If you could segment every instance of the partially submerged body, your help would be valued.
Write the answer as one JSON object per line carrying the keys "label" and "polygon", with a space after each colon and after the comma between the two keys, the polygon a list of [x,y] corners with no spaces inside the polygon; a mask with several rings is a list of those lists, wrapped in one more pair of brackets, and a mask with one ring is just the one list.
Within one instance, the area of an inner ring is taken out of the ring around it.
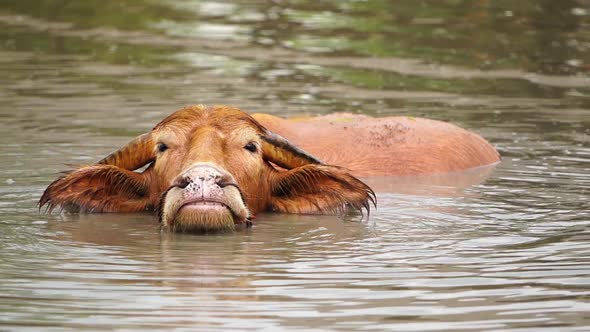
{"label": "partially submerged body", "polygon": [[350,170],[353,175],[362,177],[377,176],[392,176],[425,175],[454,172],[496,163],[500,161],[500,157],[496,149],[479,135],[449,123],[421,118],[398,117],[375,118],[368,116],[343,113],[316,117],[285,119],[270,115],[257,113],[252,116],[268,129],[279,134],[304,150],[316,156],[326,164],[343,166]]}
{"label": "partially submerged body", "polygon": [[[225,106],[206,107],[198,105],[184,108],[168,116],[149,132],[138,137],[124,147],[95,164],[79,168],[54,181],[46,190],[40,201],[41,206],[48,204],[49,208],[61,207],[71,212],[124,212],[157,211],[164,226],[179,231],[212,231],[233,228],[234,224],[247,223],[253,214],[265,211],[285,213],[336,214],[352,209],[368,209],[375,200],[374,191],[356,176],[424,175],[463,170],[499,162],[499,156],[495,149],[479,136],[452,125],[437,121],[400,117],[376,119],[364,116],[341,114],[290,121],[264,114],[249,115],[237,109]],[[147,166],[142,173],[135,171]]]}

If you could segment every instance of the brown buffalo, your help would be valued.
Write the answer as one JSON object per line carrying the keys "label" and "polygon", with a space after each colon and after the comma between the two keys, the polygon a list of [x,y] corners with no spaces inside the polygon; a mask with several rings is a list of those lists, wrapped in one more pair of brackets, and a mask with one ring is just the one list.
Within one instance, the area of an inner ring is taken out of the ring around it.
{"label": "brown buffalo", "polygon": [[263,114],[249,115],[235,108],[224,106],[209,107],[198,105],[184,108],[170,115],[152,129],[93,165],[81,167],[64,175],[50,184],[40,199],[40,207],[48,204],[49,210],[60,207],[70,212],[124,212],[157,211],[163,225],[176,231],[208,231],[230,229],[236,224],[247,223],[254,214],[265,211],[310,214],[339,214],[349,210],[369,210],[370,204],[375,202],[374,191],[354,176],[430,174],[461,170],[494,163],[500,159],[497,151],[481,137],[452,125],[432,120],[396,117],[377,119],[364,116],[341,114],[312,118],[286,120]]}

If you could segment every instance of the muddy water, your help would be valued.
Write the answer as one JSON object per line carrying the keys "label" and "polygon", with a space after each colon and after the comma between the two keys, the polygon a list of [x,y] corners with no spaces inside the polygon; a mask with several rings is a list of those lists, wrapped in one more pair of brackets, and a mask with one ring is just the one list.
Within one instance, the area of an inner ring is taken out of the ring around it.
{"label": "muddy water", "polygon": [[[110,1],[8,0],[0,3],[0,320],[0,331],[154,330],[395,331],[483,330],[578,331],[590,329],[590,24],[590,2],[586,1],[310,1]],[[151,215],[44,215],[35,206],[45,186],[68,164],[91,163],[148,128],[174,109],[193,103],[236,105],[247,111],[296,116],[346,111],[380,116],[396,114],[427,117],[453,122],[482,134],[498,147],[504,159],[497,168],[426,178],[368,179],[379,190],[378,206],[369,219],[275,215],[260,215],[254,228],[229,234],[204,236],[163,234]],[[470,184],[474,178],[488,178],[480,184]]]}

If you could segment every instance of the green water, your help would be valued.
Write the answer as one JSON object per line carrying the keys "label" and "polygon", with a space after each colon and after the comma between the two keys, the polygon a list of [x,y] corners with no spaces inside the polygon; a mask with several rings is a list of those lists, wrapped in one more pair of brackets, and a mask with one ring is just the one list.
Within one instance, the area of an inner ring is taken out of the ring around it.
{"label": "green water", "polygon": [[[580,331],[589,329],[590,257],[590,2],[586,0],[538,1],[304,1],[89,0],[91,1],[0,0],[0,214],[0,331],[190,330],[315,331]],[[180,107],[196,103],[234,105],[246,111],[292,116],[353,112],[376,116],[397,115],[420,116],[452,122],[483,135],[499,149],[504,161],[495,168],[429,178],[367,179],[379,191],[378,207],[367,219],[260,214],[253,228],[224,235],[199,236],[162,234],[153,215],[45,215],[35,206],[45,187],[68,165],[94,162]],[[479,185],[464,185],[466,177],[488,178]]]}

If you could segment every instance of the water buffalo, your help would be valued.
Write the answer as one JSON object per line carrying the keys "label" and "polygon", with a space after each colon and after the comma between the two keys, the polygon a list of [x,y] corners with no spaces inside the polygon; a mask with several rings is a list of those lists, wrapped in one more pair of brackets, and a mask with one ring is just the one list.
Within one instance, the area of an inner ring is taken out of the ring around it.
{"label": "water buffalo", "polygon": [[371,203],[375,203],[375,192],[355,176],[429,174],[462,170],[499,162],[499,156],[496,150],[481,137],[453,125],[438,121],[404,117],[376,118],[346,114],[287,120],[264,114],[250,115],[232,107],[195,105],[184,108],[168,116],[147,133],[141,135],[95,164],[81,167],[65,174],[49,185],[39,201],[40,208],[47,204],[50,211],[57,206],[70,212],[126,212],[157,211],[162,225],[174,231],[214,231],[234,228],[234,224],[247,223],[254,214],[265,211],[307,214],[338,214],[350,210],[368,210]]}

